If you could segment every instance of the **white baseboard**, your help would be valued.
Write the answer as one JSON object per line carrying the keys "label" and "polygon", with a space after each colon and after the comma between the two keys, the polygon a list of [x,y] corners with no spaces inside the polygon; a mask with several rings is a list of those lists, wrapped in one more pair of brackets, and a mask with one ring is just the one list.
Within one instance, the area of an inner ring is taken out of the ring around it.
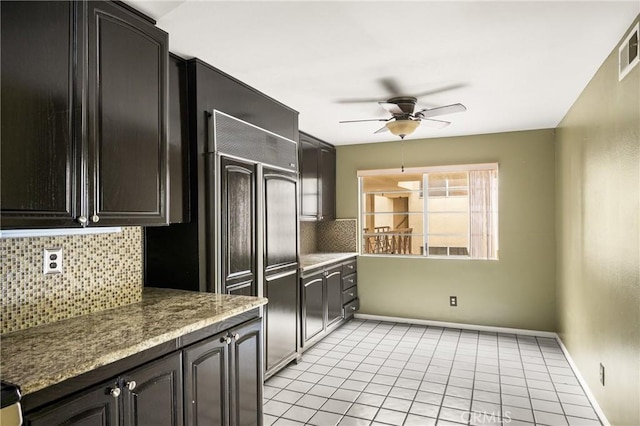
{"label": "white baseboard", "polygon": [[559,336],[556,336],[556,339],[562,350],[569,364],[585,393],[590,402],[604,426],[611,426],[603,411],[599,405],[596,399],[590,390],[588,386],[586,381],[580,373],[570,354],[565,346]]}
{"label": "white baseboard", "polygon": [[609,422],[583,377],[580,373],[570,354],[560,338],[555,332],[490,326],[437,321],[387,316],[364,314],[356,313],[353,318],[360,319],[421,325],[440,327],[492,332],[498,333],[515,334],[540,337],[552,338],[556,340],[561,348],[576,377],[590,402],[604,426],[611,426]]}
{"label": "white baseboard", "polygon": [[402,323],[421,325],[472,330],[511,334],[518,334],[532,336],[552,338],[556,339],[558,335],[554,332],[512,328],[478,325],[437,321],[386,316],[355,313],[354,318],[382,321]]}

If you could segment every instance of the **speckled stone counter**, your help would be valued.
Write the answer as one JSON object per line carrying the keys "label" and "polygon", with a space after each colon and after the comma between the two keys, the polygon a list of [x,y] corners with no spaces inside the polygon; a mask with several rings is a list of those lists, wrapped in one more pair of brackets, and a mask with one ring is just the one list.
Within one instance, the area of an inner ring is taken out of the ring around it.
{"label": "speckled stone counter", "polygon": [[6,334],[0,336],[1,379],[20,385],[25,395],[122,359],[171,340],[248,311],[267,303],[265,298],[193,292],[163,289],[145,288],[141,302]]}
{"label": "speckled stone counter", "polygon": [[305,254],[300,256],[300,269],[305,272],[310,270],[324,266],[335,262],[339,262],[354,257],[358,255],[358,253],[352,252],[343,252],[339,253],[315,253]]}

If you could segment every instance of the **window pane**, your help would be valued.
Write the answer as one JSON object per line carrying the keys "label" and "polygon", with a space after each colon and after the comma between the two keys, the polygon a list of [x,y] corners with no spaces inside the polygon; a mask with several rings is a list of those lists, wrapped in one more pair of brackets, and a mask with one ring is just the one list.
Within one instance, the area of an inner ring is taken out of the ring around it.
{"label": "window pane", "polygon": [[427,210],[428,236],[427,243],[429,256],[468,256],[469,238],[469,212],[468,179],[467,172],[457,172],[453,173],[428,173],[429,196],[427,202]]}
{"label": "window pane", "polygon": [[420,255],[423,242],[423,200],[422,196],[423,174],[391,174],[386,175],[362,177],[362,184],[363,190],[362,199],[363,253],[399,255]]}
{"label": "window pane", "polygon": [[[498,172],[497,165],[484,164],[474,169],[474,165],[415,168],[403,173],[380,171],[359,173],[361,189],[361,201],[362,253],[446,257],[470,257],[476,259],[496,259],[498,247]],[[441,171],[445,169],[458,171]]]}

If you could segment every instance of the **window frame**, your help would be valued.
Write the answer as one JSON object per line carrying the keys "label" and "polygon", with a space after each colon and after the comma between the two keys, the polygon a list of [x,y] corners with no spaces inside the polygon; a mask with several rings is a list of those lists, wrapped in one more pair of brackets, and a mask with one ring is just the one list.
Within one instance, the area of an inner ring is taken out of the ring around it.
{"label": "window frame", "polygon": [[[499,162],[490,163],[476,163],[432,166],[383,169],[357,170],[358,190],[358,220],[357,233],[358,243],[357,248],[360,256],[393,258],[465,260],[476,260],[495,261],[499,260],[499,220],[496,218],[496,244],[495,257],[489,258],[473,258],[469,255],[428,255],[428,247],[428,200],[429,196],[428,179],[428,173],[441,173],[464,172],[487,170],[495,170],[498,175],[498,193],[499,194]],[[422,214],[424,232],[422,236],[423,240],[423,254],[401,254],[379,253],[367,253],[363,251],[364,230],[362,221],[364,216],[363,205],[363,178],[384,175],[400,175],[402,174],[423,174],[422,186],[423,210]],[[471,244],[471,232],[469,228],[469,244]],[[498,205],[497,214],[499,219],[499,198],[498,194]],[[468,183],[468,196],[470,196],[470,187]]]}

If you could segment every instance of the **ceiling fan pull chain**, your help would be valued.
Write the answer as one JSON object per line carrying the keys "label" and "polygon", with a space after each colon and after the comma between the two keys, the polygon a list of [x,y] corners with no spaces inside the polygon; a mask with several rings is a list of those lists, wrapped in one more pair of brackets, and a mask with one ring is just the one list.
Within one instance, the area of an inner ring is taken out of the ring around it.
{"label": "ceiling fan pull chain", "polygon": [[402,138],[401,141],[401,172],[404,173],[404,138]]}

